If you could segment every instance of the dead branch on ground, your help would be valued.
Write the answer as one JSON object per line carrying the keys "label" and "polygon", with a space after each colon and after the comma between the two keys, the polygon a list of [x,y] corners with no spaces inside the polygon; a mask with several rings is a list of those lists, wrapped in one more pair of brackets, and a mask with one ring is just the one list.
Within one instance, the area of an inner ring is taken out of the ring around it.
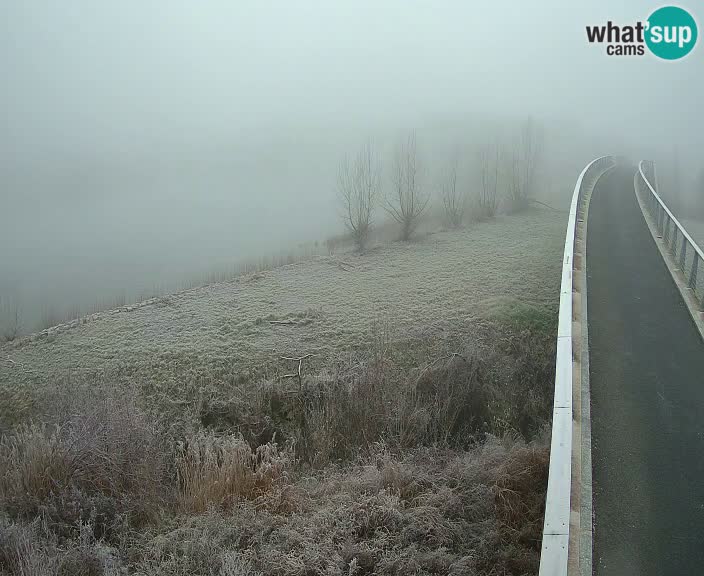
{"label": "dead branch on ground", "polygon": [[285,374],[281,376],[282,379],[293,378],[298,378],[299,383],[299,387],[302,386],[302,364],[304,360],[313,356],[312,354],[306,354],[299,357],[290,357],[282,356],[281,359],[288,361],[294,361],[298,362],[297,371],[289,374]]}

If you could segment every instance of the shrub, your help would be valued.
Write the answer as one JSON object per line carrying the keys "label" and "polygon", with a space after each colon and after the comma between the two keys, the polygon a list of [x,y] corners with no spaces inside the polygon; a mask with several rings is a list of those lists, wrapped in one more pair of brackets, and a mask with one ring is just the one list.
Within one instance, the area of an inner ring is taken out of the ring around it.
{"label": "shrub", "polygon": [[230,510],[212,510],[196,516],[175,519],[159,532],[145,535],[138,545],[140,560],[135,567],[136,572],[154,574],[258,574],[274,576],[296,574],[322,575],[327,574],[497,574],[516,575],[536,572],[538,566],[542,510],[548,466],[547,447],[543,440],[528,444],[514,437],[491,438],[467,452],[426,448],[407,450],[400,456],[379,445],[362,459],[342,468],[332,467],[312,478],[297,481],[305,486],[301,509],[280,513],[262,505],[271,496],[265,495],[256,501],[244,500]]}
{"label": "shrub", "polygon": [[13,524],[0,521],[0,573],[39,576],[54,576],[58,573],[59,563],[58,553],[55,542],[42,537],[39,532],[39,519],[29,525]]}
{"label": "shrub", "polygon": [[202,431],[180,444],[176,458],[176,467],[179,485],[179,502],[182,510],[192,512],[203,512],[211,506],[231,507],[239,498],[253,499],[270,491],[274,485],[285,479],[286,473],[291,463],[291,458],[288,452],[279,450],[276,444],[267,443],[253,450],[240,436],[230,435],[219,437],[210,432]]}
{"label": "shrub", "polygon": [[139,524],[153,517],[164,495],[163,485],[166,471],[166,448],[160,433],[146,414],[139,410],[130,395],[106,396],[80,412],[75,413],[67,406],[54,424],[27,424],[0,439],[0,506],[14,518],[32,518],[39,514],[46,516],[51,523],[70,531],[81,521],[96,520],[107,534],[116,523],[123,521]]}
{"label": "shrub", "polygon": [[41,520],[38,519],[29,524],[0,522],[0,574],[9,573],[27,576],[116,576],[120,573],[120,563],[115,550],[104,545],[95,539],[91,525],[83,523],[79,528],[79,532],[75,540],[66,541],[60,544],[55,536]]}
{"label": "shrub", "polygon": [[249,383],[235,398],[208,406],[202,419],[223,433],[236,431],[253,447],[276,440],[292,442],[297,457],[319,469],[333,462],[349,461],[367,453],[380,441],[395,450],[434,445],[466,449],[489,433],[500,436],[516,432],[528,440],[535,438],[550,420],[554,371],[554,326],[541,310],[526,306],[500,317],[496,327],[487,327],[484,337],[490,345],[445,354],[416,368],[410,368],[404,359],[408,349],[399,354],[381,337],[375,339],[371,349],[361,355],[338,362],[331,372],[303,379],[300,386],[287,381]]}
{"label": "shrub", "polygon": [[13,383],[0,382],[0,435],[9,432],[11,428],[27,421],[34,411],[36,407],[36,402],[35,393],[24,386],[18,386]]}
{"label": "shrub", "polygon": [[554,317],[542,308],[507,301],[469,346],[447,341],[430,352],[425,343],[390,344],[384,331],[377,332],[368,351],[335,362],[329,370],[294,381],[237,382],[236,392],[198,403],[203,430],[185,424],[166,428],[140,406],[133,390],[118,392],[100,381],[88,387],[65,382],[31,409],[43,423],[26,423],[8,430],[0,440],[0,573],[111,575],[123,570],[121,560],[136,574],[177,575],[400,574],[525,574],[537,571],[548,464],[548,444],[542,432],[549,421],[554,369]]}
{"label": "shrub", "polygon": [[37,425],[22,426],[15,434],[3,437],[0,441],[0,468],[5,471],[0,480],[0,501],[4,509],[14,516],[19,517],[24,516],[29,517],[37,514],[40,506],[54,491],[56,486],[66,487],[71,477],[71,464],[67,446],[60,436],[59,430]]}

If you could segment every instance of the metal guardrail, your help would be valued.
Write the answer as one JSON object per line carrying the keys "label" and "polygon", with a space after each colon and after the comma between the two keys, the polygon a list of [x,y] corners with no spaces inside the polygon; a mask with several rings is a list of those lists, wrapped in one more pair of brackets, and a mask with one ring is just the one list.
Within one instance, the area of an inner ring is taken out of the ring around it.
{"label": "metal guardrail", "polygon": [[594,160],[583,169],[575,185],[568,219],[562,270],[559,313],[550,461],[539,576],[566,576],[568,572],[568,556],[570,540],[573,440],[573,364],[575,359],[573,355],[573,300],[575,261],[575,249],[577,237],[577,222],[583,219],[591,193],[599,177],[616,163],[613,156],[604,156]]}
{"label": "metal guardrail", "polygon": [[704,262],[704,252],[692,238],[662,200],[656,190],[655,167],[653,161],[640,161],[635,178],[637,191],[650,215],[665,246],[671,253],[674,261],[679,268],[696,301],[700,307],[704,306],[704,269],[700,274],[699,269]]}

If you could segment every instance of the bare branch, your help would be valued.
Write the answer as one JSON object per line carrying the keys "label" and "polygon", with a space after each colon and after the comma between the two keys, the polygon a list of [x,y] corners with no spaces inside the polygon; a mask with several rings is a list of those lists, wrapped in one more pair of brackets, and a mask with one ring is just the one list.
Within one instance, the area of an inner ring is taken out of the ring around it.
{"label": "bare branch", "polygon": [[373,222],[373,211],[380,193],[381,181],[381,167],[378,157],[371,144],[367,143],[351,162],[345,157],[340,164],[338,174],[338,191],[341,205],[343,210],[342,217],[345,225],[351,233],[359,250],[363,251],[366,246]]}
{"label": "bare branch", "polygon": [[303,360],[307,359],[312,357],[313,355],[309,353],[299,357],[281,357],[282,360],[298,362],[297,371],[294,373],[285,374],[281,376],[282,379],[297,378],[299,382],[299,387],[302,386],[302,366]]}
{"label": "bare branch", "polygon": [[511,161],[509,168],[509,183],[508,196],[511,210],[521,210],[528,206],[530,199],[535,192],[536,174],[541,152],[542,136],[530,117],[524,124],[521,130],[519,139],[513,146]]}
{"label": "bare branch", "polygon": [[450,226],[456,228],[462,225],[466,203],[465,195],[457,188],[457,180],[458,156],[456,152],[452,158],[444,181],[442,184],[441,195],[446,218]]}
{"label": "bare branch", "polygon": [[479,218],[493,218],[497,210],[497,200],[498,180],[500,157],[500,150],[498,144],[487,144],[479,150],[480,178],[480,188],[477,201],[479,209]]}
{"label": "bare branch", "polygon": [[406,144],[402,144],[397,151],[392,174],[392,193],[385,198],[384,209],[395,221],[401,225],[401,238],[406,241],[412,236],[418,224],[419,219],[429,204],[430,196],[421,192],[419,183],[415,132],[408,137]]}
{"label": "bare branch", "polygon": [[21,330],[20,319],[20,315],[18,302],[14,299],[5,299],[0,295],[0,342],[7,341],[11,341],[17,338]]}

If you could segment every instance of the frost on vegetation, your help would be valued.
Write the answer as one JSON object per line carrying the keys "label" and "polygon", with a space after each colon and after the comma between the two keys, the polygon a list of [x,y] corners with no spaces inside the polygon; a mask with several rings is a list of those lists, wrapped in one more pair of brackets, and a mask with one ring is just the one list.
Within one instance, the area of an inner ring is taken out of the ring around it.
{"label": "frost on vegetation", "polygon": [[537,571],[549,456],[545,432],[550,413],[554,363],[554,322],[563,227],[553,214],[529,211],[464,230],[434,234],[412,244],[392,244],[348,259],[347,266],[325,259],[267,272],[255,281],[241,280],[177,294],[159,302],[95,318],[44,337],[14,341],[0,347],[0,574],[158,575],[351,575],[374,574],[521,575]]}

